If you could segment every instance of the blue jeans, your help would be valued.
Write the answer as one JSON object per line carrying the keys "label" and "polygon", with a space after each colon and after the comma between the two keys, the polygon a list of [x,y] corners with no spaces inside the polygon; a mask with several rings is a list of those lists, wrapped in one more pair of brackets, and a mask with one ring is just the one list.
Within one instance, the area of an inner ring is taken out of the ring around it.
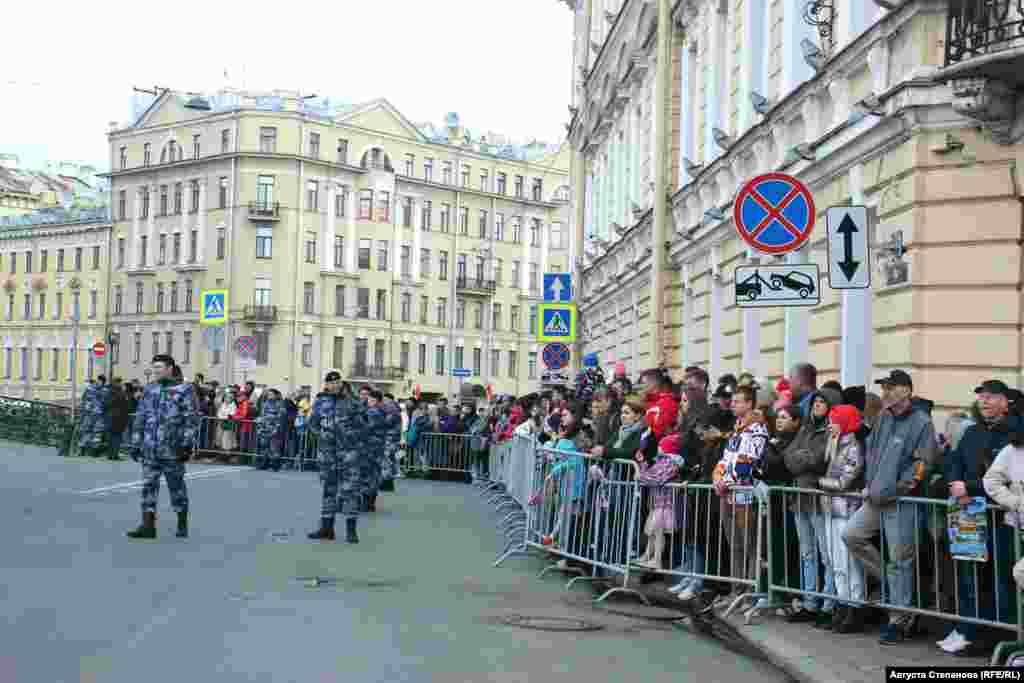
{"label": "blue jeans", "polygon": [[113,457],[118,457],[120,450],[124,434],[124,432],[114,433],[112,431],[110,435],[111,439],[110,449],[111,447],[110,456]]}
{"label": "blue jeans", "polygon": [[[966,617],[1014,624],[1015,618],[1011,611],[1010,596],[1014,595],[1011,572],[1013,547],[1012,530],[1004,524],[990,522],[988,542],[989,561],[984,563],[968,561],[955,561],[958,587],[958,613]],[[953,626],[969,642],[976,642],[978,624],[957,621]],[[979,602],[977,588],[981,588],[982,596]]]}
{"label": "blue jeans", "polygon": [[[706,573],[705,558],[704,549],[696,544],[690,544],[688,543],[683,546],[682,555],[682,561],[676,570],[681,572]],[[681,582],[686,587],[696,592],[703,590],[704,582],[704,578],[694,577],[684,577]]]}
{"label": "blue jeans", "polygon": [[[818,501],[814,501],[793,511],[793,515],[799,543],[801,590],[805,592],[820,592],[835,595],[834,575],[826,535],[826,521],[824,515],[813,507]],[[802,598],[802,608],[812,611],[817,611],[819,604],[819,598],[807,595]],[[828,598],[821,601],[821,609],[826,612],[833,612],[834,599]],[[820,591],[818,587],[819,563],[824,566],[824,585]]]}
{"label": "blue jeans", "polygon": [[[882,583],[883,601],[899,607],[909,607],[913,605],[913,589],[916,533],[919,527],[918,510],[912,503],[894,503],[881,508],[866,500],[848,522],[843,535],[844,540],[854,558],[861,561],[866,572]],[[912,615],[892,611],[889,616],[889,624],[906,625],[912,621]],[[872,540],[880,531],[886,547],[889,561],[884,568],[880,550],[873,545]]]}

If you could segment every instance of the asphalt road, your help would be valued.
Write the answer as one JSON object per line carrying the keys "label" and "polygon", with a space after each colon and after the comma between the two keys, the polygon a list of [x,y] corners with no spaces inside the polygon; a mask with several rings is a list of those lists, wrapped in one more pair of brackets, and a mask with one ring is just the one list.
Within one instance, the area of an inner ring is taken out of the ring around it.
{"label": "asphalt road", "polygon": [[[318,522],[319,486],[315,473],[262,473],[241,467],[189,466],[193,532],[188,540],[173,538],[174,516],[162,487],[157,541],[130,541],[123,534],[139,522],[137,464],[60,458],[49,453],[0,443],[0,605],[0,683],[240,681],[285,683],[433,681],[604,681],[762,683],[786,680],[778,671],[658,622],[643,621],[593,610],[587,587],[564,591],[564,580],[554,574],[537,580],[542,558],[513,558],[497,569],[491,568],[499,540],[487,508],[471,488],[461,484],[400,480],[398,494],[382,494],[377,513],[361,519],[361,545],[309,542],[303,536]],[[511,615],[578,617],[604,626],[600,631],[559,633],[526,630],[495,624],[496,617]],[[313,575],[334,580],[315,588],[299,578]]]}

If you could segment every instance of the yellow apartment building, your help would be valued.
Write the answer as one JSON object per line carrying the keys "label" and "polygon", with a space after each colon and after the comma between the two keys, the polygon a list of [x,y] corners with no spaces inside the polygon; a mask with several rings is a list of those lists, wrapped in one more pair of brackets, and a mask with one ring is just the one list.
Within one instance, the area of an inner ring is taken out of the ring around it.
{"label": "yellow apartment building", "polygon": [[[574,261],[569,208],[568,146],[514,145],[494,134],[473,134],[451,113],[441,126],[414,125],[383,98],[357,106],[335,106],[297,93],[224,91],[203,98],[164,90],[133,124],[109,131],[113,220],[110,286],[111,333],[117,343],[116,372],[127,377],[141,376],[154,353],[170,352],[188,376],[199,373],[222,382],[252,381],[289,390],[304,386],[318,388],[326,371],[338,368],[350,381],[371,383],[400,394],[456,394],[461,380],[452,377],[453,368],[468,369],[469,381],[491,386],[494,391],[521,394],[539,387],[538,346],[532,332],[543,272],[568,272]],[[229,290],[229,314],[222,343],[199,324],[200,292],[217,289]],[[256,339],[255,360],[248,363],[235,352],[235,341],[245,335]]]}

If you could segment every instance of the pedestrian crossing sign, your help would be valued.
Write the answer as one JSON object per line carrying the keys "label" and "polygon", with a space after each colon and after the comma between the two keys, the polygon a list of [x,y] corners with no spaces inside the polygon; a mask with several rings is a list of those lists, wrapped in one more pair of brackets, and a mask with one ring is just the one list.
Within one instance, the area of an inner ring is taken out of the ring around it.
{"label": "pedestrian crossing sign", "polygon": [[538,319],[539,330],[536,330],[538,341],[545,342],[575,342],[576,330],[576,308],[574,304],[549,304],[540,304]]}
{"label": "pedestrian crossing sign", "polygon": [[200,311],[200,324],[205,325],[218,326],[223,325],[227,322],[228,316],[228,290],[205,290],[201,292]]}

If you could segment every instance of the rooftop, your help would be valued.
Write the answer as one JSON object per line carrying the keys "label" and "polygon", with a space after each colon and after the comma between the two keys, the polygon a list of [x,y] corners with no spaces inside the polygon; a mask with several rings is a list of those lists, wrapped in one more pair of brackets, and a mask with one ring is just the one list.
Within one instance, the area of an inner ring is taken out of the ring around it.
{"label": "rooftop", "polygon": [[0,217],[0,232],[21,227],[28,227],[46,225],[55,225],[110,222],[111,218],[109,207],[97,207],[93,208],[52,208],[40,209],[24,215]]}

